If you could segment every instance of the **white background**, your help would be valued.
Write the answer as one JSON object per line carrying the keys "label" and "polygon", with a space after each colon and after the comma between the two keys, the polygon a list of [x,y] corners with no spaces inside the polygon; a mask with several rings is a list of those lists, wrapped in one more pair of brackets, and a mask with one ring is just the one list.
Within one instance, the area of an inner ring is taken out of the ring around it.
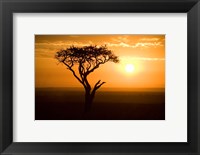
{"label": "white background", "polygon": [[[13,47],[14,55],[14,80],[13,113],[13,139],[14,142],[187,142],[187,14],[138,14],[132,13],[114,14],[68,14],[31,14],[15,13],[13,18],[14,28],[14,49]],[[152,121],[148,120],[129,120],[121,121],[117,120],[113,121],[109,120],[88,120],[42,121],[34,120],[34,34],[123,34],[166,34],[166,92],[166,120],[156,120]]]}

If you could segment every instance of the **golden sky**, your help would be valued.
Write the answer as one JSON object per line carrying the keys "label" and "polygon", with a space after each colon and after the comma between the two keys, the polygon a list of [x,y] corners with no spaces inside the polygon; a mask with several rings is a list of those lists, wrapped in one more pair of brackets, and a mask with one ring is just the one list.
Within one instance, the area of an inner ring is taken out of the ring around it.
{"label": "golden sky", "polygon": [[99,79],[106,82],[102,87],[107,88],[165,88],[165,35],[35,35],[35,83],[36,87],[83,87],[75,78],[70,71],[66,69],[65,65],[61,64],[54,57],[55,53],[61,49],[65,49],[72,45],[77,46],[98,45],[107,45],[108,49],[112,50],[114,54],[118,56],[120,61],[119,63],[108,62],[102,65],[96,70],[87,77],[93,86]]}

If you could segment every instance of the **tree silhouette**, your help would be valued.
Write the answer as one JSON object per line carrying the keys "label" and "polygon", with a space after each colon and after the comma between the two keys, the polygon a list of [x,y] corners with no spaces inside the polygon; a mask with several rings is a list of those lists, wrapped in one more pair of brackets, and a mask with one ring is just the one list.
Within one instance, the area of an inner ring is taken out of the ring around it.
{"label": "tree silhouette", "polygon": [[[91,46],[76,47],[72,45],[72,46],[64,50],[61,50],[57,52],[55,56],[58,61],[64,64],[67,68],[67,69],[71,71],[73,75],[83,86],[85,90],[85,110],[86,112],[90,110],[96,91],[105,83],[100,80],[97,81],[93,88],[91,86],[88,80],[88,75],[90,74],[100,67],[100,65],[105,64],[105,63],[110,61],[116,63],[120,62],[119,61],[118,57],[113,54],[111,50],[108,49],[106,45],[104,46],[99,46],[101,47],[90,45]],[[77,71],[76,73],[75,67],[77,67]]]}

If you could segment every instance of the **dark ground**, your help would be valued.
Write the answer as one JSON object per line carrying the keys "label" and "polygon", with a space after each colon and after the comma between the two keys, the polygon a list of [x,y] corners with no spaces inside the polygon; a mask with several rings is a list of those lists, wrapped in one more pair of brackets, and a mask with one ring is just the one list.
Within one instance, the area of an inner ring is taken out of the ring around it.
{"label": "dark ground", "polygon": [[133,92],[129,91],[125,92],[113,91],[97,91],[94,102],[92,106],[91,112],[84,114],[84,92],[79,89],[51,88],[36,88],[35,95],[35,119],[38,120],[165,120],[165,95],[164,91],[150,92],[151,91],[137,92]]}

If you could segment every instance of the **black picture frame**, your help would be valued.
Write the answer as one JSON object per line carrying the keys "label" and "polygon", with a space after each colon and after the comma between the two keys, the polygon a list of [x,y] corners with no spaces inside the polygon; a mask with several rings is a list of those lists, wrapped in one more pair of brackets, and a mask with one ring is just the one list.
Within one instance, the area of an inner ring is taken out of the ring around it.
{"label": "black picture frame", "polygon": [[[57,154],[55,155],[64,154],[119,154],[124,155],[128,154],[141,155],[159,154],[160,155],[195,155],[200,154],[200,114],[199,93],[200,83],[198,79],[200,76],[200,63],[198,63],[200,60],[200,44],[199,40],[200,36],[200,4],[199,0],[92,0],[83,0],[85,1],[77,0],[0,0],[0,154],[12,154],[17,155],[24,154]],[[188,45],[187,51],[188,51],[187,65],[188,71],[187,75],[188,83],[187,82],[188,92],[188,142],[186,143],[119,143],[53,143],[55,142],[47,143],[31,143],[13,142],[13,96],[13,18],[13,13],[50,13],[85,12],[93,13],[96,12],[121,13],[129,12],[142,13],[187,13],[187,21],[188,27],[187,31],[188,37],[187,41]]]}

